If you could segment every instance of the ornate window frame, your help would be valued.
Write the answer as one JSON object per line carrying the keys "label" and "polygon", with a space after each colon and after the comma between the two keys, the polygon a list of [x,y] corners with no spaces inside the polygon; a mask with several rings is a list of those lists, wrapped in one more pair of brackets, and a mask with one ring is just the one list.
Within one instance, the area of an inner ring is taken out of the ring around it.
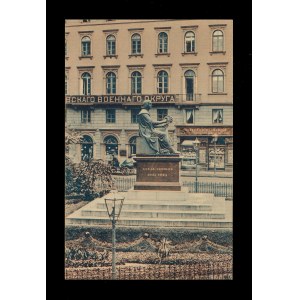
{"label": "ornate window frame", "polygon": [[81,78],[83,74],[84,73],[86,72],[90,74],[91,76],[91,93],[92,95],[93,83],[93,69],[96,67],[92,66],[79,66],[77,67],[78,73],[78,78],[79,82],[78,87],[78,95],[83,95],[82,90],[82,82]]}
{"label": "ornate window frame", "polygon": [[[143,42],[143,36],[144,28],[129,28],[128,30],[130,37],[130,53],[128,57],[130,58],[135,57],[139,57],[143,58],[144,55],[142,51],[143,51],[143,45],[142,40]],[[139,34],[141,38],[141,52],[139,53],[132,53],[132,36],[135,34]]]}
{"label": "ornate window frame", "polygon": [[[214,25],[209,25],[210,31],[211,40],[210,47],[210,55],[217,54],[221,54],[225,55],[226,53],[226,30],[227,24],[212,24]],[[222,31],[223,35],[223,51],[214,51],[213,48],[213,33],[217,30],[218,30]]]}
{"label": "ornate window frame", "polygon": [[[194,55],[196,56],[198,54],[197,49],[198,30],[198,25],[192,25],[190,26],[181,26],[182,31],[183,33],[182,38],[183,36],[182,46],[183,44],[182,52],[182,56],[189,55]],[[193,52],[186,52],[185,49],[185,36],[188,31],[189,33],[189,31],[193,32],[195,37],[195,48]]]}
{"label": "ornate window frame", "polygon": [[[87,59],[85,58],[92,59],[93,57],[93,51],[92,47],[93,45],[92,40],[92,36],[94,31],[79,31],[78,33],[80,37],[80,54],[79,59]],[[89,37],[90,39],[90,55],[82,55],[82,39],[85,37]]]}
{"label": "ornate window frame", "polygon": [[[209,91],[208,95],[227,95],[226,76],[226,71],[228,63],[229,62],[215,62],[213,63],[207,63],[207,64],[209,68]],[[224,91],[222,92],[213,92],[212,85],[212,75],[215,70],[216,70],[219,69],[223,72],[224,78],[223,76],[224,83],[223,81],[224,87]]]}
{"label": "ornate window frame", "polygon": [[[117,60],[118,56],[117,54],[118,52],[117,48],[118,46],[117,37],[119,29],[111,29],[109,30],[103,30],[103,33],[105,37],[105,52],[104,59],[109,58],[116,58]],[[109,35],[113,35],[115,38],[115,53],[117,53],[113,55],[109,55],[107,52],[107,39]]]}
{"label": "ornate window frame", "polygon": [[[169,49],[170,51],[170,35],[171,27],[155,27],[156,35],[156,50],[155,57],[161,56],[165,56],[170,57],[170,54],[171,56]],[[169,50],[165,53],[159,53],[159,34],[163,32],[166,33],[168,37],[167,50]]]}
{"label": "ornate window frame", "polygon": [[120,65],[113,65],[109,66],[101,66],[103,73],[103,87],[102,85],[103,90],[103,94],[106,95],[106,77],[109,72],[113,72],[116,76],[116,92],[117,94],[118,86],[118,71],[120,67]]}
{"label": "ornate window frame", "polygon": [[131,81],[132,73],[136,71],[140,72],[142,76],[142,88],[141,90],[143,91],[144,74],[144,69],[146,65],[144,64],[136,64],[134,65],[127,65],[128,71],[128,94],[131,94]]}
{"label": "ornate window frame", "polygon": [[194,71],[195,75],[194,90],[194,94],[198,94],[198,81],[199,77],[198,74],[198,70],[200,63],[181,63],[179,64],[182,70],[181,77],[181,94],[185,94],[185,72],[189,70],[190,70]]}
{"label": "ornate window frame", "polygon": [[161,71],[166,71],[168,75],[168,94],[172,93],[171,92],[171,70],[172,64],[153,64],[154,70],[154,81],[155,93],[158,94],[158,81],[157,83],[158,77],[158,73]]}
{"label": "ornate window frame", "polygon": [[69,49],[68,44],[69,32],[65,32],[65,59],[68,60],[69,58]]}

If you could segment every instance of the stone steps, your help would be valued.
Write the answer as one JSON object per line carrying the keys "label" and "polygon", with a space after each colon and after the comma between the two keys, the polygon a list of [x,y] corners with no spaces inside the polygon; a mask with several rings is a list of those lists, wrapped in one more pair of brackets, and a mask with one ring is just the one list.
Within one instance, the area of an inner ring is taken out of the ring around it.
{"label": "stone steps", "polygon": [[[169,219],[167,218],[174,219],[225,219],[225,213],[213,212],[193,211],[163,210],[146,210],[142,209],[134,210],[130,210],[127,208],[123,208],[121,214],[121,218],[148,218]],[[96,210],[82,210],[81,214],[82,216],[101,217],[107,217],[107,209],[98,209]]]}
{"label": "stone steps", "polygon": [[[117,226],[143,226],[166,227],[182,227],[205,228],[232,228],[232,222],[224,219],[213,220],[205,219],[169,219],[147,218],[124,218],[118,219]],[[66,218],[66,225],[110,225],[111,223],[108,217],[102,217],[100,218],[84,216],[79,216],[71,219]]]}
{"label": "stone steps", "polygon": [[[157,204],[150,201],[149,202],[143,201],[142,203],[140,202],[136,202],[130,201],[130,203],[126,203],[124,200],[122,211],[129,210],[144,210],[165,211],[171,211],[169,210],[176,211],[211,211],[212,209],[212,204],[187,203],[184,204],[180,203],[169,203],[171,202]],[[102,203],[97,203],[97,209],[106,209],[105,203],[104,202]]]}
{"label": "stone steps", "polygon": [[[125,197],[120,217],[118,221],[118,226],[164,227],[197,228],[232,228],[232,216],[231,212],[232,208],[228,206],[229,202],[225,205],[226,202],[224,197],[216,197],[212,194],[197,194],[178,192],[172,192],[128,191],[130,192],[119,193],[119,197],[122,193]],[[111,224],[107,214],[104,197],[101,197],[94,200],[67,217],[65,223],[67,225],[83,225],[102,226]],[[104,196],[108,198],[114,196],[112,193]]]}

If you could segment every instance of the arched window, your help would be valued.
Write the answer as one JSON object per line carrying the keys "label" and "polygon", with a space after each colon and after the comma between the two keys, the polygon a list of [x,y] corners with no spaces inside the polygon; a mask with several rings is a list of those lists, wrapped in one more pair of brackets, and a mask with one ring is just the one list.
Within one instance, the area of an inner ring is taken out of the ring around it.
{"label": "arched window", "polygon": [[163,71],[159,71],[157,78],[157,89],[158,93],[168,93],[168,74],[167,72],[162,70]]}
{"label": "arched window", "polygon": [[89,37],[85,36],[86,37],[83,37],[81,41],[82,47],[82,56],[86,56],[91,55],[91,41]]}
{"label": "arched window", "polygon": [[158,52],[161,53],[167,53],[168,51],[168,37],[167,33],[163,32],[161,32],[160,34],[159,32],[158,39]]}
{"label": "arched window", "polygon": [[136,137],[132,137],[129,139],[130,155],[132,155],[136,154]]}
{"label": "arched window", "polygon": [[93,157],[93,141],[91,137],[87,135],[83,135],[83,139],[81,143],[81,159],[84,161],[90,161]]}
{"label": "arched window", "polygon": [[116,77],[115,73],[111,72],[108,72],[106,76],[106,93],[109,94],[116,94]]}
{"label": "arched window", "polygon": [[185,35],[185,52],[195,52],[195,36],[194,32],[190,31],[188,31]]}
{"label": "arched window", "polygon": [[212,92],[215,93],[219,93],[224,92],[224,74],[222,70],[216,69],[218,70],[214,70],[212,74]]}
{"label": "arched window", "polygon": [[136,71],[134,71],[131,75],[131,93],[134,94],[141,94],[142,90],[142,77],[140,72]]}
{"label": "arched window", "polygon": [[107,55],[115,55],[116,53],[116,40],[115,36],[111,35],[110,34],[107,38]]}
{"label": "arched window", "polygon": [[140,54],[141,52],[141,36],[138,34],[133,34],[131,39],[132,41],[132,54]]}
{"label": "arched window", "polygon": [[68,82],[67,75],[65,75],[65,95],[69,94],[68,93]]}
{"label": "arched window", "polygon": [[105,136],[104,142],[106,150],[106,155],[109,156],[114,155],[118,155],[118,143],[117,139],[113,136],[107,136],[106,138]]}
{"label": "arched window", "polygon": [[86,73],[83,73],[81,79],[82,77],[82,94],[85,95],[90,95],[91,93],[91,76],[88,72],[84,72]]}
{"label": "arched window", "polygon": [[194,71],[190,70],[189,70],[184,73],[185,78],[185,84],[186,96],[186,100],[193,100],[194,96],[194,91],[195,79],[195,75]]}
{"label": "arched window", "polygon": [[223,32],[221,30],[217,30],[213,32],[213,51],[223,51],[224,47],[224,45]]}

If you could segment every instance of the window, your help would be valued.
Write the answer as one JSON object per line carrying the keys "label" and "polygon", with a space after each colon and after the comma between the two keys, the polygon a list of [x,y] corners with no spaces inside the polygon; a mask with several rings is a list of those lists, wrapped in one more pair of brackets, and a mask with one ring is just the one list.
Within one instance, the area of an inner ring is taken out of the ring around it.
{"label": "window", "polygon": [[194,122],[194,110],[192,109],[186,109],[186,123],[189,124],[193,124]]}
{"label": "window", "polygon": [[194,71],[190,70],[189,70],[184,73],[185,78],[185,84],[186,100],[193,100],[194,94],[194,81],[195,75]]}
{"label": "window", "polygon": [[111,72],[108,72],[106,76],[106,93],[109,94],[116,94],[116,77],[115,73]]}
{"label": "window", "polygon": [[83,110],[81,110],[81,123],[90,123],[91,121],[91,111],[87,109]]}
{"label": "window", "polygon": [[223,32],[221,30],[217,30],[213,32],[213,51],[219,52],[217,51],[223,51],[224,47],[223,38]]}
{"label": "window", "polygon": [[141,52],[141,36],[138,34],[133,34],[131,40],[132,38],[132,54],[140,54]]}
{"label": "window", "polygon": [[224,92],[224,74],[221,70],[217,69],[218,70],[214,70],[212,74],[212,92],[215,93],[220,93]]}
{"label": "window", "polygon": [[86,135],[84,135],[83,138],[83,140],[81,144],[81,159],[84,161],[90,161],[93,157],[93,141],[91,137]]}
{"label": "window", "polygon": [[168,109],[157,109],[157,120],[160,121],[164,119],[168,114]]}
{"label": "window", "polygon": [[85,36],[86,37],[83,37],[81,41],[82,47],[82,56],[86,56],[91,55],[91,42],[89,37]]}
{"label": "window", "polygon": [[104,142],[106,149],[106,154],[108,158],[108,160],[110,160],[112,159],[111,155],[117,155],[118,153],[118,143],[117,139],[113,136],[107,136],[106,138],[105,136]]}
{"label": "window", "polygon": [[212,112],[212,121],[214,124],[219,123],[223,123],[223,109],[213,109]]}
{"label": "window", "polygon": [[168,51],[168,37],[167,33],[163,32],[161,32],[160,34],[159,32],[158,39],[158,53],[167,53]]}
{"label": "window", "polygon": [[132,109],[131,112],[131,123],[135,124],[138,123],[138,114],[140,110],[138,109]]}
{"label": "window", "polygon": [[134,71],[131,76],[131,93],[134,94],[141,94],[142,90],[142,77],[140,72],[136,71]]}
{"label": "window", "polygon": [[115,55],[116,53],[116,40],[115,36],[111,35],[110,34],[107,38],[107,55]]}
{"label": "window", "polygon": [[115,109],[107,109],[106,112],[106,123],[116,123],[116,113]]}
{"label": "window", "polygon": [[81,77],[82,79],[82,94],[85,95],[90,95],[91,93],[91,75],[89,73],[85,72],[86,73],[83,73]]}
{"label": "window", "polygon": [[65,76],[65,95],[69,94],[68,93],[68,82],[66,74]]}
{"label": "window", "polygon": [[91,19],[83,19],[83,22],[90,22]]}
{"label": "window", "polygon": [[131,137],[129,141],[130,151],[130,155],[132,155],[136,154],[136,137]]}
{"label": "window", "polygon": [[195,52],[195,36],[194,32],[190,31],[188,31],[185,35],[185,52]]}
{"label": "window", "polygon": [[165,71],[161,71],[158,73],[157,80],[157,89],[158,93],[168,93],[168,73]]}
{"label": "window", "polygon": [[67,56],[67,41],[65,39],[65,56]]}

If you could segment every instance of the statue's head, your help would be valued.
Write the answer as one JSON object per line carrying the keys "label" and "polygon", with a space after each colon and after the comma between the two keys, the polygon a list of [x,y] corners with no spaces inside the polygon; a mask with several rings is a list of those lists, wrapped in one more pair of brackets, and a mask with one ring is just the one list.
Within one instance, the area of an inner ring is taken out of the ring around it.
{"label": "statue's head", "polygon": [[150,109],[152,107],[152,103],[151,100],[144,100],[143,105],[142,103],[142,108],[146,109]]}

